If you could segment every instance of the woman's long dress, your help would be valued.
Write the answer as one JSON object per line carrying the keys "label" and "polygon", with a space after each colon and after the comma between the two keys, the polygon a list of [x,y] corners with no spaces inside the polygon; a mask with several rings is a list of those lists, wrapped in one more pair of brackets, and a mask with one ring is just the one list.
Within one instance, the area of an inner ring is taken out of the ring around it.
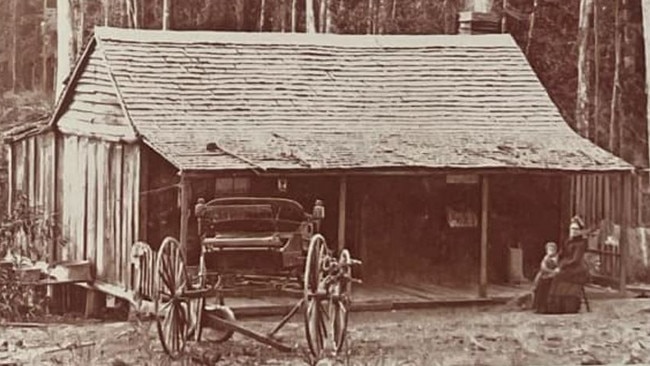
{"label": "woman's long dress", "polygon": [[585,284],[589,281],[589,270],[584,260],[584,255],[587,248],[587,240],[583,237],[576,237],[568,240],[565,247],[564,253],[560,255],[559,268],[560,270],[550,282],[550,286],[548,290],[548,298],[546,302],[546,308],[544,312],[555,313],[574,313],[579,311],[581,303],[582,289]]}

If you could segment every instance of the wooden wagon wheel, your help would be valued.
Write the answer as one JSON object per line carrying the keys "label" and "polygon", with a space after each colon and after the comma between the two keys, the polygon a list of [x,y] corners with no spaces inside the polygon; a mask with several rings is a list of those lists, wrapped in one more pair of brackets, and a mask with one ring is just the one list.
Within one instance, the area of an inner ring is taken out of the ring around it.
{"label": "wooden wagon wheel", "polygon": [[323,263],[327,254],[327,248],[324,236],[317,234],[311,238],[305,265],[304,285],[305,307],[305,334],[310,351],[314,356],[319,357],[324,347],[327,334],[324,318],[326,315],[321,303],[321,299],[318,295],[324,291],[322,287],[322,281],[324,277],[323,268]]}
{"label": "wooden wagon wheel", "polygon": [[[202,324],[202,316],[205,306],[205,297],[200,297],[189,301],[189,314],[192,326],[188,331],[191,338],[196,341],[200,341],[201,339],[203,329]],[[198,277],[198,282],[194,284],[197,288],[202,289],[206,287],[206,281],[207,271],[205,265],[205,260],[202,252],[200,259]]]}
{"label": "wooden wagon wheel", "polygon": [[183,252],[180,247],[180,243],[175,238],[167,237],[163,241],[157,255],[156,268],[157,274],[154,289],[154,302],[158,334],[164,350],[171,358],[176,359],[182,355],[188,339],[188,331],[191,320],[189,316],[189,306],[183,295],[189,285],[189,281]]}
{"label": "wooden wagon wheel", "polygon": [[351,267],[352,261],[348,249],[343,249],[339,257],[339,267],[342,273],[340,274],[339,281],[336,285],[336,300],[331,304],[330,311],[330,318],[332,322],[333,334],[336,352],[340,351],[344,343],[347,332],[348,318],[348,314],[351,292]]}
{"label": "wooden wagon wheel", "polygon": [[[213,308],[207,309],[205,303],[205,298],[202,297],[191,302],[191,310],[192,316],[196,321],[193,335],[194,340],[201,341],[202,336],[206,341],[220,343],[227,341],[233,336],[234,330],[216,328],[214,327],[203,329],[202,320],[204,312],[208,312],[213,315],[232,322],[236,320],[235,316],[231,309],[221,304]],[[203,253],[200,258],[199,269],[199,288],[205,288],[207,285],[207,269]],[[221,277],[214,286],[217,288],[221,286]]]}

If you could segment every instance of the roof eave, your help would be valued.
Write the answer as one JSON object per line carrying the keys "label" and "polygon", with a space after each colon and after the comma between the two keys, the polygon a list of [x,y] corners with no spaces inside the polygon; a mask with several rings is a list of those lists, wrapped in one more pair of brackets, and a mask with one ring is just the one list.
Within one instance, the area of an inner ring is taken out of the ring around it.
{"label": "roof eave", "polygon": [[487,175],[510,174],[537,174],[570,175],[613,174],[634,173],[638,170],[631,165],[618,167],[596,168],[553,168],[531,167],[482,167],[478,166],[472,167],[414,167],[364,167],[344,168],[278,169],[270,168],[263,172],[249,168],[235,169],[198,169],[186,168],[181,170],[190,175],[239,174],[246,174],[265,176],[314,175],[418,175],[457,174],[478,174]]}

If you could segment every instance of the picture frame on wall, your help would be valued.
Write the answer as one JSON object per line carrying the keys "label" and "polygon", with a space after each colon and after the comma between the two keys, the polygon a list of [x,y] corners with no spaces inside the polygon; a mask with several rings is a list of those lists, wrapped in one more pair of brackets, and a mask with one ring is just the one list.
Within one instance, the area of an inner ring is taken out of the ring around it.
{"label": "picture frame on wall", "polygon": [[470,208],[457,208],[448,206],[446,209],[446,214],[447,224],[452,228],[478,228],[478,215],[475,211]]}

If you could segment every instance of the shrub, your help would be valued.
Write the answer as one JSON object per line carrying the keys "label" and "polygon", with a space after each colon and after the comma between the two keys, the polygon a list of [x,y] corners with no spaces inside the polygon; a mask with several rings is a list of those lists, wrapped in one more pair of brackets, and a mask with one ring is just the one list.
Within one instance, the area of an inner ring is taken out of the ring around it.
{"label": "shrub", "polygon": [[20,194],[16,196],[15,203],[11,214],[0,221],[0,319],[9,320],[19,320],[32,318],[43,313],[47,304],[47,299],[43,293],[43,288],[32,283],[25,283],[17,274],[17,269],[33,268],[36,262],[49,262],[49,249],[53,246],[65,245],[57,225],[55,216],[45,214],[42,210],[28,205],[28,198],[24,195]]}

